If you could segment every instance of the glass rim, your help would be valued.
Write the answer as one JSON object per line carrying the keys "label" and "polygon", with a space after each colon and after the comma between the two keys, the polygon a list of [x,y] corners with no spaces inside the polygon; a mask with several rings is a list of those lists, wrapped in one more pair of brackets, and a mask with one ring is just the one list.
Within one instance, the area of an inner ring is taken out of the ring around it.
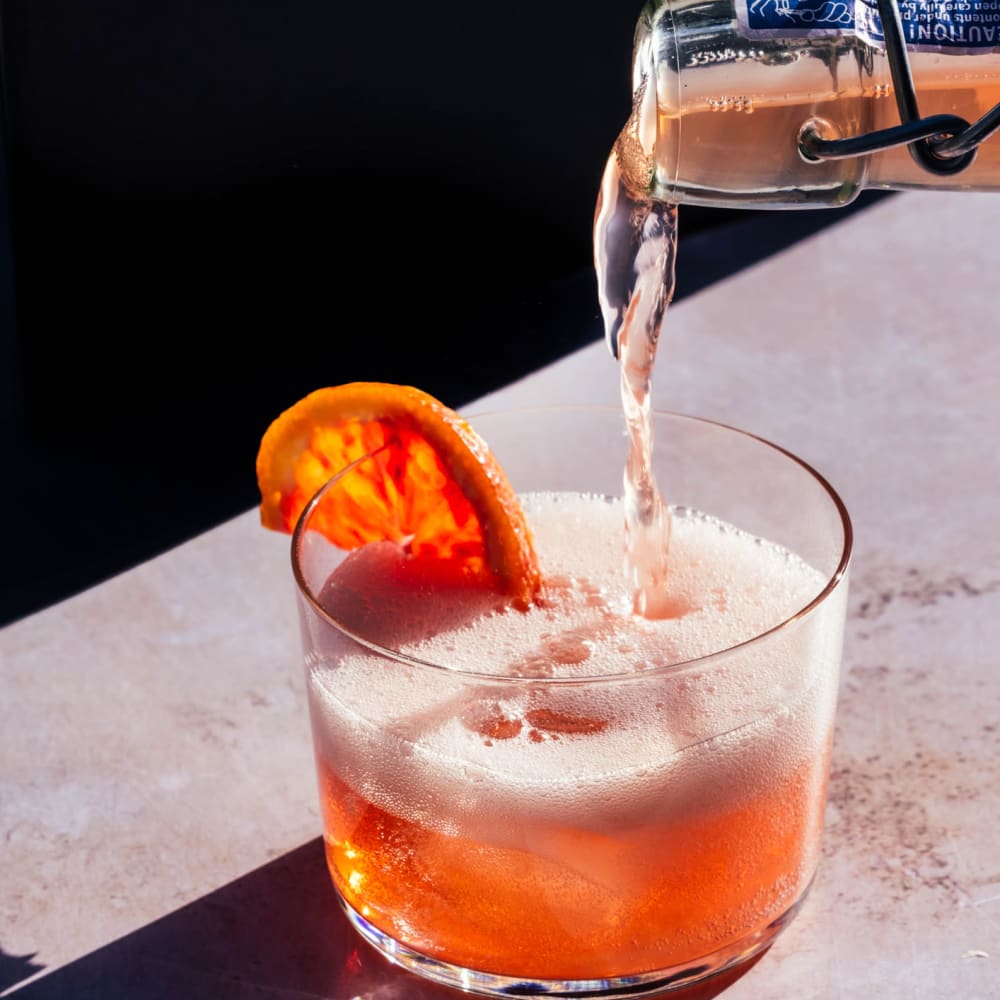
{"label": "glass rim", "polygon": [[[845,503],[830,482],[809,463],[788,449],[750,431],[710,418],[670,410],[652,409],[650,419],[658,417],[711,427],[746,439],[781,455],[803,470],[820,486],[839,517],[843,535],[839,560],[820,591],[802,607],[764,631],[719,650],[660,666],[609,673],[555,677],[527,677],[472,670],[433,662],[380,644],[357,633],[339,622],[322,607],[304,576],[299,556],[311,514],[334,484],[382,449],[375,449],[354,460],[332,475],[315,493],[300,513],[292,532],[290,551],[293,574],[298,592],[318,617],[356,643],[387,659],[476,681],[509,685],[586,685],[635,681],[682,671],[730,658],[807,618],[837,590],[847,574],[853,553],[853,526]],[[459,414],[472,424],[477,420],[526,414],[583,411],[615,416],[625,422],[620,407],[604,404],[583,404],[527,405],[478,410],[466,408]]]}

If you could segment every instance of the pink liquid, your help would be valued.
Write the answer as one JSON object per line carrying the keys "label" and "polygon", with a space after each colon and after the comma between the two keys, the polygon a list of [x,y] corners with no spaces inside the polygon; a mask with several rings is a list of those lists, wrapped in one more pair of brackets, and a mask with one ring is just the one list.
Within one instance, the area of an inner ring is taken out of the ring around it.
{"label": "pink liquid", "polygon": [[670,519],[652,470],[651,382],[661,330],[673,292],[678,207],[632,194],[620,167],[623,160],[635,171],[643,161],[639,141],[633,130],[634,115],[606,164],[595,215],[594,236],[595,265],[607,341],[620,360],[620,391],[629,440],[623,482],[625,502],[625,573],[634,593],[634,611],[651,619],[671,615],[672,609],[664,597],[670,536]]}

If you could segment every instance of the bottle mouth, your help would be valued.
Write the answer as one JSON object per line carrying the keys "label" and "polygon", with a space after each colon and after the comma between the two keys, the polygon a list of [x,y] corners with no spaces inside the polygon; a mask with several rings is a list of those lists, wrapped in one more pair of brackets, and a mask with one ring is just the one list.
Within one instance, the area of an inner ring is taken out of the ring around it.
{"label": "bottle mouth", "polygon": [[676,24],[670,4],[660,0],[655,0],[645,6],[639,17],[634,35],[632,69],[633,108],[628,126],[646,156],[649,166],[646,190],[657,200],[673,202],[680,168],[681,102],[681,78]]}

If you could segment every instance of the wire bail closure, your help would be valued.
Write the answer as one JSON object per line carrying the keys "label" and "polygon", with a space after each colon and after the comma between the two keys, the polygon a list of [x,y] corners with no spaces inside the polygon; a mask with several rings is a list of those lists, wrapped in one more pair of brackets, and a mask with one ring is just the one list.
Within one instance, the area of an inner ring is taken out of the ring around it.
{"label": "wire bail closure", "polygon": [[957,173],[968,167],[975,158],[979,144],[1000,128],[1000,103],[972,124],[957,115],[936,115],[921,119],[907,50],[903,39],[902,22],[896,0],[877,0],[894,92],[901,121],[900,125],[845,139],[822,139],[815,121],[808,121],[802,127],[798,137],[800,153],[810,162],[866,155],[907,143],[912,157],[926,171],[944,175]]}

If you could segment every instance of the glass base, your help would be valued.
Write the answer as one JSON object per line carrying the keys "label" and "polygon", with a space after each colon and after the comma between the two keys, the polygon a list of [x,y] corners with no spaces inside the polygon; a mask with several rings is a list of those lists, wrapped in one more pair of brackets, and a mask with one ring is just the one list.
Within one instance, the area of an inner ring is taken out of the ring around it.
{"label": "glass base", "polygon": [[738,943],[679,966],[635,974],[607,978],[560,980],[515,977],[467,969],[429,956],[408,947],[376,928],[341,897],[341,904],[349,920],[361,936],[391,962],[425,978],[452,988],[484,996],[505,997],[628,998],[648,997],[689,988],[749,963],[767,949],[798,912],[808,894],[808,888],[792,906],[763,929]]}

